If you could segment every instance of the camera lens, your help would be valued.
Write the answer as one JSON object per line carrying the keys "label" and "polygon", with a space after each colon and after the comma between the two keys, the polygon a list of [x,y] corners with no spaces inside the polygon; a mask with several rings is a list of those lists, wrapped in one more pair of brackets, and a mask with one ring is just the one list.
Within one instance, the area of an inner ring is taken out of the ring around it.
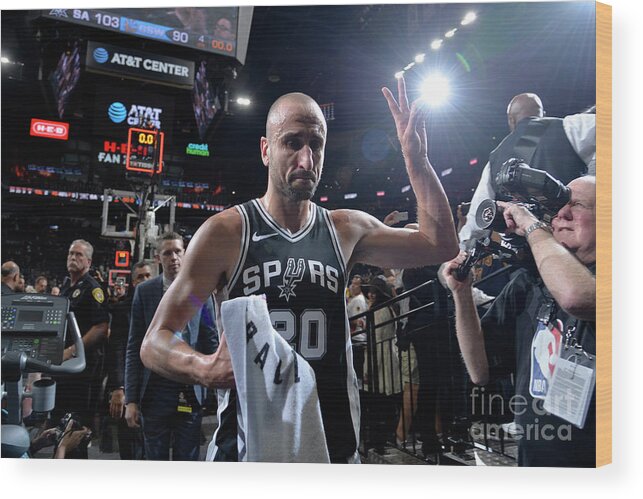
{"label": "camera lens", "polygon": [[494,200],[486,199],[481,202],[476,213],[476,223],[479,228],[483,230],[490,229],[499,232],[503,232],[507,229],[502,212],[502,209],[498,206]]}

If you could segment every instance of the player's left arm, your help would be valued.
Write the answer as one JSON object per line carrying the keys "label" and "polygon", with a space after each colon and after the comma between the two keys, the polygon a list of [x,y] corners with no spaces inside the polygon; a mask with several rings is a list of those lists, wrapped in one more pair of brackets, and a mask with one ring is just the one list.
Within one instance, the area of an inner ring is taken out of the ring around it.
{"label": "player's left arm", "polygon": [[364,212],[353,210],[335,210],[332,214],[333,221],[339,234],[343,253],[347,256],[349,269],[354,263],[363,263],[383,268],[413,268],[442,263],[457,253],[458,249],[455,239],[455,230],[452,224],[450,228],[454,242],[442,245],[439,241],[435,243],[421,231],[404,228],[392,228],[385,225],[374,217]]}

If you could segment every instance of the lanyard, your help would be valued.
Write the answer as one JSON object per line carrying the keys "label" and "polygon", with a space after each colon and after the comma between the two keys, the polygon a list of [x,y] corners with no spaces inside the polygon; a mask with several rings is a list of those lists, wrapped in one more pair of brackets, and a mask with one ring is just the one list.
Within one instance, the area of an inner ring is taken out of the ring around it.
{"label": "lanyard", "polygon": [[585,355],[589,360],[593,360],[593,356],[587,353],[583,348],[581,343],[582,341],[582,336],[577,337],[578,329],[578,324],[579,320],[575,318],[573,324],[568,325],[566,329],[565,336],[564,349],[567,350],[570,348],[575,349],[577,353]]}
{"label": "lanyard", "polygon": [[[575,353],[585,355],[589,360],[593,360],[593,356],[584,351],[582,344],[582,334],[578,336],[581,332],[578,327],[579,319],[574,319],[573,322],[566,327],[564,341],[564,350],[574,349]],[[548,326],[551,324],[556,315],[558,306],[553,298],[547,289],[543,288],[543,294],[545,298],[539,309],[537,317],[538,321]]]}
{"label": "lanyard", "polygon": [[546,287],[542,286],[542,292],[544,300],[540,307],[538,311],[537,320],[542,323],[546,326],[548,326],[552,323],[552,319],[555,318],[557,311],[557,305],[551,294],[549,292]]}

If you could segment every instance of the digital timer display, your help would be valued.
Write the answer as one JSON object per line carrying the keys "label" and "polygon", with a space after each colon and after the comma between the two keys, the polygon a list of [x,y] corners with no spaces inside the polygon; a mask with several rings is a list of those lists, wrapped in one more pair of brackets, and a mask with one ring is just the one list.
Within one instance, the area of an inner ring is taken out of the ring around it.
{"label": "digital timer display", "polygon": [[164,133],[156,130],[143,129],[139,128],[130,128],[128,135],[128,143],[126,159],[126,170],[150,173],[161,173],[163,165]]}

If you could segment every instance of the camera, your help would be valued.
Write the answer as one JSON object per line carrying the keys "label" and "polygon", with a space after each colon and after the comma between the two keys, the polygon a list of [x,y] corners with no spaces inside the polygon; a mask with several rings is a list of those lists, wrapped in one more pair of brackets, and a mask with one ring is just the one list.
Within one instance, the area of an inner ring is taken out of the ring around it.
{"label": "camera", "polygon": [[[512,158],[503,163],[495,179],[499,194],[509,200],[522,203],[538,220],[550,223],[560,209],[568,203],[571,195],[568,187],[545,171],[532,168],[522,159]],[[507,230],[502,208],[492,199],[485,199],[479,205],[475,215],[476,224],[482,230],[490,231],[485,236],[467,241],[467,259],[456,269],[455,277],[462,281],[476,263],[489,255],[494,255],[507,262],[529,266],[532,259],[525,239],[515,234],[504,234]],[[492,231],[503,233],[501,244],[495,243],[489,238]]]}
{"label": "camera", "polygon": [[477,239],[472,239],[467,242],[467,256],[464,262],[458,266],[454,273],[457,280],[462,281],[467,277],[472,267],[480,261],[491,255],[496,256],[506,262],[516,262],[516,254],[512,251],[504,247],[499,243],[493,242],[489,236]]}
{"label": "camera", "polygon": [[[71,431],[83,430],[76,413],[66,413],[61,419],[56,429],[56,448],[59,445],[65,433],[70,422],[72,422],[71,427]],[[84,436],[78,448],[86,448],[91,441],[92,436],[90,431]]]}
{"label": "camera", "polygon": [[[513,200],[523,203],[539,220],[550,222],[560,209],[568,203],[570,198],[570,189],[545,171],[532,168],[521,159],[511,158],[502,165],[495,179],[500,194],[507,196]],[[487,229],[504,233],[507,229],[501,209],[494,200],[486,199],[479,206],[476,212],[476,223],[480,229]]]}

